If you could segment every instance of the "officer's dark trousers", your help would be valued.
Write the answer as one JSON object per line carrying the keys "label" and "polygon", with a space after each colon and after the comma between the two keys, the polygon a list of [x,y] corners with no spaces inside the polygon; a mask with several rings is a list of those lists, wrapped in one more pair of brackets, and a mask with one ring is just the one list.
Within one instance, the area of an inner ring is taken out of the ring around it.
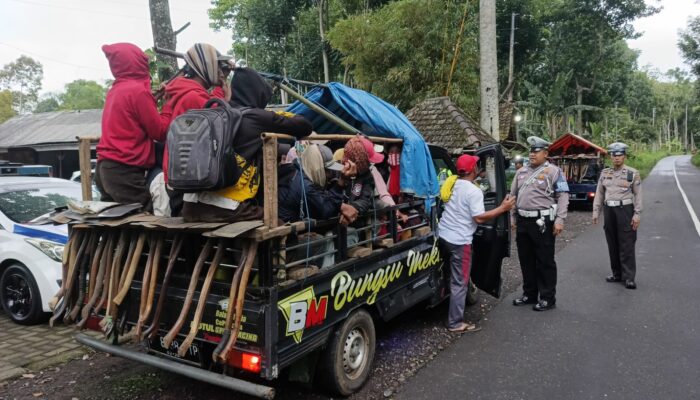
{"label": "officer's dark trousers", "polygon": [[615,277],[619,277],[623,280],[634,280],[636,273],[635,244],[637,237],[637,232],[633,230],[631,224],[634,213],[634,209],[633,205],[623,205],[625,206],[612,207],[604,206],[604,229],[609,252],[612,273]]}
{"label": "officer's dark trousers", "polygon": [[540,299],[555,303],[557,275],[556,263],[554,258],[555,250],[555,237],[553,233],[553,222],[545,218],[546,231],[542,233],[536,223],[537,218],[530,218],[518,217],[516,231],[516,240],[523,279],[523,295],[536,300],[539,294]]}

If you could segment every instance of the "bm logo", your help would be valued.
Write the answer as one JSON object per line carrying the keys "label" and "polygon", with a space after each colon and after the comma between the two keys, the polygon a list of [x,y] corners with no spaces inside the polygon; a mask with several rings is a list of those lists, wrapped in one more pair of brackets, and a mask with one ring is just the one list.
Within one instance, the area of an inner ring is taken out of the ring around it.
{"label": "bm logo", "polygon": [[300,343],[305,329],[315,326],[321,325],[326,318],[327,314],[328,296],[323,296],[317,300],[312,287],[309,287],[301,291],[280,301],[277,306],[283,314],[287,322],[286,329],[286,336],[292,336],[296,343]]}

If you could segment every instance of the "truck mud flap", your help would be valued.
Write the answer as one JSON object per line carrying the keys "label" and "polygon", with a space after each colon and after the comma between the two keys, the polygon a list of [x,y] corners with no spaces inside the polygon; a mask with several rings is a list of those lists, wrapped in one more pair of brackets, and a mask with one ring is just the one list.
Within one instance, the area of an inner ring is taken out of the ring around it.
{"label": "truck mud flap", "polygon": [[274,388],[254,383],[201,369],[171,361],[155,356],[127,349],[98,340],[84,334],[78,334],[74,336],[77,342],[99,351],[104,352],[151,366],[211,384],[261,398],[268,399],[273,399],[275,395]]}

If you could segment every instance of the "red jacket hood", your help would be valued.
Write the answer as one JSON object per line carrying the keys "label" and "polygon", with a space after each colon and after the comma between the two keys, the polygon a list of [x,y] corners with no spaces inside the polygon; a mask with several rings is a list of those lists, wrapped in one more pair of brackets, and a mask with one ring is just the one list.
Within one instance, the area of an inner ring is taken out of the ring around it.
{"label": "red jacket hood", "polygon": [[116,79],[128,79],[141,80],[150,78],[149,67],[149,58],[141,49],[134,45],[129,43],[117,43],[109,45],[103,45],[102,49],[108,59],[111,71],[113,75]]}
{"label": "red jacket hood", "polygon": [[183,97],[187,96],[200,97],[203,104],[196,108],[201,108],[206,101],[210,98],[208,91],[200,84],[194,80],[183,77],[179,77],[174,79],[166,85],[166,91],[167,97],[170,103],[176,105],[181,104]]}

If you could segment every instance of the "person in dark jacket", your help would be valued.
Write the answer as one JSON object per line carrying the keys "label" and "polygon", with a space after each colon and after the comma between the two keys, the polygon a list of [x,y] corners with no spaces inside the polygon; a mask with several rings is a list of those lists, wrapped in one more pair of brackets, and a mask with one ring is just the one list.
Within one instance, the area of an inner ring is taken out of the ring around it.
{"label": "person in dark jacket", "polygon": [[[342,165],[332,160],[332,154],[330,149],[313,144],[305,148],[298,159],[289,164],[280,165],[278,176],[278,196],[279,218],[285,222],[294,222],[308,217],[319,220],[329,219],[337,216],[342,202],[342,197],[336,192],[332,192],[325,189],[326,179],[326,170],[341,171]],[[325,158],[322,150],[327,150]]]}
{"label": "person in dark jacket", "polygon": [[333,189],[342,193],[343,201],[340,211],[340,223],[347,226],[355,222],[359,215],[367,212],[373,206],[374,186],[374,179],[370,171],[370,164],[380,163],[383,159],[383,154],[375,152],[372,142],[366,138],[358,135],[347,142],[344,148],[342,177],[338,181],[338,185]]}
{"label": "person in dark jacket", "polygon": [[260,135],[264,132],[284,133],[300,138],[307,136],[312,132],[312,126],[304,117],[287,113],[280,113],[264,110],[272,95],[272,90],[261,75],[251,68],[236,68],[231,82],[232,92],[231,106],[244,109],[239,129],[235,137],[233,145],[242,174],[237,183],[233,186],[214,192],[187,193],[184,197],[183,215],[184,221],[232,222],[261,219],[263,214],[262,207],[257,206],[256,199],[261,180],[262,150],[263,141]]}
{"label": "person in dark jacket", "polygon": [[149,57],[140,49],[131,43],[119,43],[110,45],[104,45],[102,49],[106,56],[115,80],[106,97],[102,118],[102,132],[97,148],[97,162],[95,174],[95,180],[103,201],[115,201],[121,203],[141,203],[147,211],[151,209],[151,199],[146,180],[146,172],[155,165],[156,158],[154,141],[164,142],[172,113],[167,105],[160,114],[155,99],[151,93],[149,67]]}

